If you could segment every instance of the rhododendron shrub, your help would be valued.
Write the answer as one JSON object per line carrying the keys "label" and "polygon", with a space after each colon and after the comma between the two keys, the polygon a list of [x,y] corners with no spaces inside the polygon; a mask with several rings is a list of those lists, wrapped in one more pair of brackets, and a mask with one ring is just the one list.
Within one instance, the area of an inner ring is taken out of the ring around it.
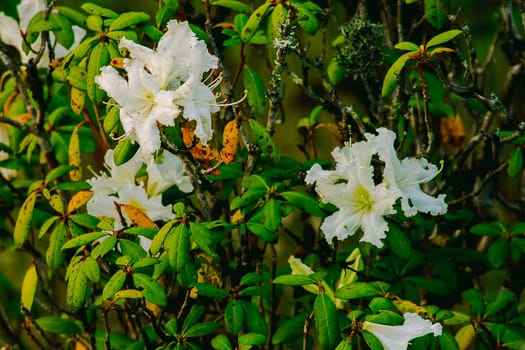
{"label": "rhododendron shrub", "polygon": [[140,12],[131,1],[126,12],[88,2],[66,5],[60,1],[22,0],[0,5],[0,188],[0,344],[3,349],[33,348],[120,349],[524,349],[525,341],[522,268],[525,250],[523,215],[523,131],[520,76],[522,72],[523,10],[515,0],[481,10],[488,18],[497,18],[506,26],[480,29],[475,20],[480,9],[466,2],[403,1],[362,2],[292,0],[288,1],[205,0],[201,3],[163,0]]}

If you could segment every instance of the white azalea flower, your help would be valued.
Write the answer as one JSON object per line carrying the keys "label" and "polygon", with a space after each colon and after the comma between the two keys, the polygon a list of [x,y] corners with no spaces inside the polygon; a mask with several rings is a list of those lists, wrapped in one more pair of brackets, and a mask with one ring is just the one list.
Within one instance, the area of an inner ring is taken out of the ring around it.
{"label": "white azalea flower", "polygon": [[[18,14],[20,19],[20,24],[14,19],[5,15],[4,13],[0,13],[0,28],[2,28],[0,35],[0,40],[9,45],[16,47],[20,53],[22,61],[26,62],[31,58],[36,57],[34,52],[25,53],[22,48],[23,38],[21,31],[26,31],[27,27],[31,20],[38,12],[43,11],[47,8],[47,1],[43,0],[22,0],[17,7]],[[85,34],[85,30],[75,25],[72,28],[75,36],[75,40],[72,47],[77,47]],[[59,58],[67,55],[68,49],[57,43],[54,47],[54,56]],[[38,67],[47,67],[49,63],[48,54],[44,53],[38,63]],[[49,33],[51,42],[55,42],[55,38],[54,33]],[[41,45],[40,39],[36,45]]]}
{"label": "white azalea flower", "polygon": [[131,140],[139,143],[145,157],[150,157],[152,153],[160,148],[160,133],[157,125],[172,126],[178,116],[182,113],[185,119],[196,122],[195,134],[205,146],[212,137],[212,126],[211,113],[218,111],[219,107],[212,89],[218,84],[215,80],[210,87],[201,81],[204,73],[217,67],[217,58],[209,53],[204,42],[197,39],[187,22],[170,21],[167,26],[168,30],[161,38],[157,48],[153,50],[124,38],[120,42],[120,46],[128,50],[131,58],[125,60],[124,67],[127,73],[127,82],[113,67],[103,67],[100,75],[95,78],[100,87],[120,105],[120,118],[127,137]]}
{"label": "white azalea flower", "polygon": [[162,204],[162,199],[161,195],[148,196],[143,186],[139,185],[134,185],[126,181],[119,192],[118,204],[124,204],[131,205],[139,209],[153,221],[163,220],[164,221],[168,221],[174,218],[175,216],[170,206],[166,206]]}
{"label": "white azalea flower", "polygon": [[369,134],[366,135],[369,142],[373,144],[381,160],[385,162],[384,177],[391,189],[398,192],[401,198],[401,202],[402,208],[406,216],[412,216],[419,212],[429,213],[433,215],[440,215],[447,212],[447,205],[444,200],[445,196],[443,193],[436,198],[425,193],[420,189],[420,184],[426,183],[433,179],[439,172],[437,167],[423,158],[404,158],[401,162],[398,158],[394,147],[394,143],[396,136],[394,132],[384,128],[379,128],[377,136]]}
{"label": "white azalea flower", "polygon": [[363,322],[362,329],[371,333],[379,339],[385,350],[400,350],[407,349],[410,340],[420,337],[427,334],[432,334],[436,337],[442,335],[442,327],[440,323],[433,324],[429,321],[414,313],[406,313],[403,315],[405,319],[403,325],[394,326],[379,324],[367,321]]}
{"label": "white azalea flower", "polygon": [[161,141],[157,123],[169,126],[174,125],[174,121],[180,112],[180,108],[173,103],[174,95],[173,91],[161,90],[159,83],[153,76],[145,71],[141,62],[128,59],[125,63],[125,68],[128,73],[127,81],[118,74],[117,70],[110,66],[106,66],[101,69],[101,74],[95,77],[97,84],[120,105],[120,120],[128,138],[139,143],[144,157],[150,157],[152,153],[160,148]]}
{"label": "white azalea flower", "polygon": [[91,186],[94,193],[109,195],[112,195],[118,193],[122,185],[127,182],[134,184],[136,175],[143,163],[138,151],[131,159],[124,163],[117,166],[114,161],[114,150],[109,148],[104,157],[105,166],[109,173],[109,177],[106,173],[102,173],[101,176],[91,178],[87,181]]}
{"label": "white azalea flower", "polygon": [[110,176],[103,174],[86,181],[91,185],[93,194],[87,205],[87,210],[89,214],[99,217],[114,218],[114,226],[116,230],[123,228],[120,213],[127,219],[126,211],[117,209],[119,204],[131,205],[139,209],[149,218],[153,221],[162,220],[170,220],[175,217],[170,206],[164,206],[162,203],[162,198],[160,194],[148,196],[144,187],[142,184],[136,184],[135,178],[138,171],[142,166],[143,162],[139,151],[129,160],[125,163],[118,166],[114,164],[114,150],[107,150],[105,157],[105,162]]}
{"label": "white azalea flower", "polygon": [[159,163],[153,159],[149,160],[147,164],[147,171],[148,175],[147,190],[148,195],[159,194],[175,184],[182,192],[188,193],[193,191],[193,187],[190,179],[187,175],[182,160],[177,156],[169,152],[164,152],[160,157],[161,159]]}
{"label": "white azalea flower", "polygon": [[217,68],[218,59],[209,53],[204,42],[199,40],[189,26],[187,22],[180,22],[173,20],[167,23],[168,31],[162,36],[155,51],[151,49],[124,38],[120,41],[120,47],[126,48],[129,51],[132,58],[143,62],[148,71],[156,78],[163,89],[168,89],[172,90],[176,89],[193,75],[200,81],[204,72]]}
{"label": "white azalea flower", "polygon": [[389,228],[383,216],[395,213],[393,206],[397,197],[396,193],[390,190],[385,183],[375,185],[373,179],[373,168],[369,165],[373,154],[373,149],[366,142],[360,142],[353,145],[347,145],[342,148],[336,148],[332,154],[337,162],[336,171],[323,171],[317,163],[307,172],[306,183],[316,182],[316,190],[323,202],[327,202],[337,206],[339,210],[324,220],[320,228],[325,234],[326,239],[330,242],[335,238],[342,240],[354,234],[358,229],[362,229],[363,235],[362,240],[380,247],[384,246],[380,239],[387,237],[385,233]]}
{"label": "white azalea flower", "polygon": [[192,76],[175,91],[175,97],[174,102],[184,108],[183,115],[185,119],[196,121],[195,135],[201,142],[204,146],[213,136],[211,113],[219,111],[219,108],[216,99],[209,87],[193,76]]}

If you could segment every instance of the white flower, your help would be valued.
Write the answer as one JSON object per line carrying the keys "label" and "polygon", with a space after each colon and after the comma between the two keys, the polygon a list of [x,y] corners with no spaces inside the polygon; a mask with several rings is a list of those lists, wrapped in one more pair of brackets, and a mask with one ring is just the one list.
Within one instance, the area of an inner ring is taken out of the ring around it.
{"label": "white flower", "polygon": [[161,90],[157,80],[143,69],[143,65],[139,61],[127,60],[124,67],[128,73],[128,80],[123,79],[113,67],[106,66],[101,69],[101,74],[95,77],[97,84],[120,105],[120,119],[126,135],[130,140],[138,142],[144,157],[150,157],[152,153],[160,148],[161,141],[157,123],[169,126],[174,125],[174,121],[181,111],[173,102],[174,96],[173,91]]}
{"label": "white flower", "polygon": [[369,134],[366,135],[369,142],[373,144],[381,160],[385,163],[384,176],[391,190],[398,192],[401,199],[401,206],[406,216],[412,216],[419,212],[429,213],[433,215],[440,215],[447,212],[447,205],[444,200],[445,196],[443,193],[436,198],[425,193],[421,190],[420,185],[428,182],[434,178],[439,172],[437,167],[423,158],[404,158],[401,162],[398,158],[394,147],[394,143],[396,136],[394,132],[384,128],[379,128],[377,136]]}
{"label": "white flower", "polygon": [[[23,37],[20,31],[25,31],[30,21],[38,12],[43,11],[47,8],[47,1],[43,0],[22,0],[17,7],[18,14],[21,22],[17,23],[15,19],[7,16],[4,13],[0,13],[0,28],[2,28],[0,35],[0,39],[5,43],[17,48],[20,53],[23,62],[27,62],[31,58],[35,58],[35,53],[30,51],[27,55],[22,49]],[[85,30],[77,26],[72,27],[75,36],[75,40],[72,46],[76,48],[85,34]],[[59,58],[67,55],[68,49],[57,43],[54,47],[54,56]],[[45,67],[49,65],[48,54],[44,53],[38,63],[38,67]],[[55,35],[50,31],[49,36],[51,43],[55,41]],[[40,39],[36,45],[41,45]]]}
{"label": "white flower", "polygon": [[[160,194],[148,196],[144,187],[142,184],[136,184],[135,178],[138,170],[142,167],[143,163],[140,152],[138,152],[129,160],[126,163],[116,166],[113,158],[114,150],[108,150],[105,156],[105,160],[110,176],[104,174],[86,181],[92,186],[93,195],[87,204],[87,210],[89,214],[99,217],[114,218],[114,230],[122,229],[124,225],[131,223],[125,211],[117,207],[123,204],[130,205],[139,209],[152,221],[163,220],[171,220],[175,216],[170,207],[162,204],[162,198]],[[126,219],[127,223],[121,223],[121,214]]]}
{"label": "white flower", "polygon": [[91,185],[93,192],[100,194],[104,194],[109,195],[118,193],[122,185],[127,182],[135,184],[135,177],[138,171],[141,167],[143,163],[138,151],[133,157],[123,164],[117,166],[114,161],[114,150],[109,148],[104,157],[105,166],[109,172],[109,176],[104,173],[100,176],[92,178],[86,181]]}
{"label": "white flower", "polygon": [[363,324],[362,329],[371,333],[379,339],[385,350],[400,350],[407,349],[410,340],[420,337],[427,334],[432,334],[436,337],[442,335],[442,327],[440,323],[433,324],[429,321],[414,313],[406,313],[403,315],[405,319],[403,325],[393,326],[374,323],[366,321]]}
{"label": "white flower", "polygon": [[187,120],[196,122],[195,134],[204,145],[213,137],[211,113],[220,110],[212,89],[218,82],[212,82],[210,87],[201,81],[204,73],[217,67],[217,58],[209,53],[204,42],[200,41],[191,30],[187,22],[170,21],[167,26],[168,30],[161,39],[155,51],[124,38],[120,41],[120,47],[126,48],[130,53],[131,58],[125,60],[124,67],[127,73],[127,81],[112,67],[103,67],[100,75],[95,78],[100,87],[120,105],[120,118],[127,137],[131,140],[139,143],[145,157],[151,157],[151,153],[160,149],[160,138],[159,125],[172,126],[180,113]]}
{"label": "white flower", "polygon": [[332,154],[337,162],[336,171],[323,171],[317,163],[307,172],[306,183],[316,182],[316,190],[322,201],[335,205],[339,210],[324,220],[320,229],[325,233],[326,239],[330,242],[335,238],[342,240],[354,234],[358,229],[362,229],[363,235],[362,240],[380,247],[384,246],[380,239],[387,237],[385,233],[389,228],[383,216],[395,213],[393,206],[397,197],[397,193],[390,191],[385,183],[374,185],[373,174],[373,168],[369,165],[373,154],[373,149],[366,142],[360,142],[353,145],[347,145],[342,148],[336,148]]}
{"label": "white flower", "polygon": [[186,174],[183,162],[179,157],[169,152],[164,152],[160,157],[160,163],[152,159],[147,162],[147,171],[148,175],[147,188],[147,193],[151,195],[159,194],[175,184],[182,192],[188,193],[193,191],[193,187],[190,179]]}
{"label": "white flower", "polygon": [[[3,145],[9,146],[10,144],[8,129],[8,126],[0,123],[0,143],[5,144]],[[17,175],[17,171],[13,169],[3,168],[0,167],[0,173],[4,179],[8,180],[13,178]],[[9,158],[9,154],[7,152],[1,151],[0,152],[0,161],[2,161]]]}
{"label": "white flower", "polygon": [[209,53],[204,42],[199,40],[189,26],[187,22],[178,22],[174,20],[167,23],[168,30],[161,38],[155,51],[124,38],[120,41],[120,46],[128,50],[132,58],[143,62],[146,68],[159,82],[160,86],[164,89],[168,89],[173,90],[177,88],[191,76],[195,76],[197,80],[201,79],[204,72],[217,68],[217,58]]}

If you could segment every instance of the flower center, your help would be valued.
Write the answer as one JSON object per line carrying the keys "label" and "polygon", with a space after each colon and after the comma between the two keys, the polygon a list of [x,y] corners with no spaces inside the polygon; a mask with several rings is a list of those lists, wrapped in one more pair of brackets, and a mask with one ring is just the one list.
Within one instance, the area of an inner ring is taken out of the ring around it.
{"label": "flower center", "polygon": [[371,211],[374,203],[370,196],[369,192],[366,188],[361,185],[357,186],[357,187],[354,192],[354,201],[359,208],[363,211]]}

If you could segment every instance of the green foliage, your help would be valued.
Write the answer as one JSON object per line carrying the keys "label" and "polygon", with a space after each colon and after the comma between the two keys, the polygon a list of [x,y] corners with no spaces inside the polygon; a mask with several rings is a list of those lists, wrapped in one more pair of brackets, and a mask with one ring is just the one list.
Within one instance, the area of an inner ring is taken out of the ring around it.
{"label": "green foliage", "polygon": [[[523,220],[523,164],[525,137],[521,118],[524,10],[517,0],[484,9],[472,1],[418,0],[371,2],[264,1],[224,0],[196,1],[160,0],[139,11],[131,1],[124,12],[107,3],[52,4],[53,8],[17,14],[13,0],[2,6],[6,14],[28,26],[2,30],[0,104],[0,257],[10,269],[0,272],[0,341],[5,348],[110,349],[384,349],[388,331],[382,334],[366,325],[393,330],[395,344],[412,329],[404,323],[410,313],[443,330],[421,326],[408,347],[412,349],[524,349],[525,339],[522,266],[525,259],[525,224]],[[355,177],[371,169],[370,188],[350,192],[355,155],[345,145],[364,148],[380,126],[395,130],[395,154],[385,155],[381,148],[389,141],[381,139]],[[168,21],[187,20],[193,37],[162,42]],[[387,224],[380,246],[363,240],[369,229],[379,235],[379,217]],[[114,67],[111,93],[99,85],[103,67]],[[385,189],[415,194],[392,203],[381,202]],[[443,194],[448,205],[446,215],[435,215],[437,203]],[[396,178],[407,160],[417,162],[412,172]],[[131,60],[141,60],[141,77],[128,68]],[[145,156],[143,146],[155,143],[157,136],[161,147]],[[136,42],[137,50],[125,50],[122,39]],[[486,20],[507,24],[494,28],[480,24]],[[388,215],[379,212],[378,204],[392,207]],[[20,43],[10,42],[9,34],[20,34]],[[104,165],[105,151],[113,150],[112,158]],[[205,49],[193,52],[198,39]],[[200,72],[200,63],[214,68]],[[163,163],[173,155],[178,163]],[[162,52],[163,62],[151,60]],[[326,241],[331,229],[335,240]],[[210,139],[201,136],[211,129]],[[320,180],[318,174],[332,174]]]}

